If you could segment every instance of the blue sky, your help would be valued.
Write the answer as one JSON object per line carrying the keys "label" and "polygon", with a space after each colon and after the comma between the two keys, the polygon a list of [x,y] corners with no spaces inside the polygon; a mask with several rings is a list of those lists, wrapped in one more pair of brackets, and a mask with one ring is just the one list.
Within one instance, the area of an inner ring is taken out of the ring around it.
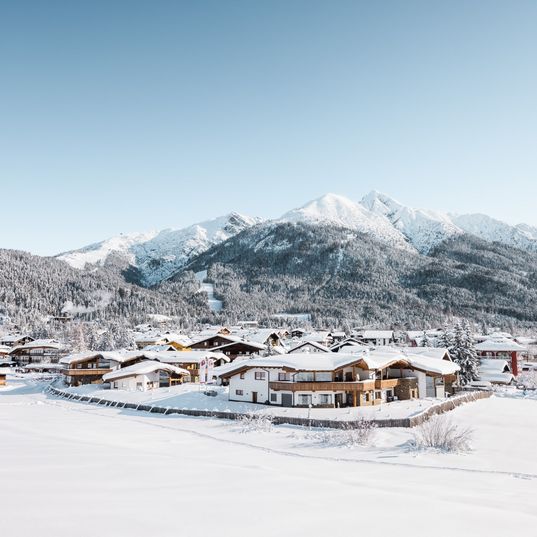
{"label": "blue sky", "polygon": [[125,232],[183,226],[233,211],[270,218],[330,191],[358,200],[371,189],[380,190],[409,205],[458,212],[484,212],[512,223],[524,221],[537,226],[534,200],[537,194],[537,115],[536,107],[537,3],[520,1],[296,1],[139,1],[0,1],[0,158],[1,206],[0,247],[25,249],[40,254],[52,254]]}

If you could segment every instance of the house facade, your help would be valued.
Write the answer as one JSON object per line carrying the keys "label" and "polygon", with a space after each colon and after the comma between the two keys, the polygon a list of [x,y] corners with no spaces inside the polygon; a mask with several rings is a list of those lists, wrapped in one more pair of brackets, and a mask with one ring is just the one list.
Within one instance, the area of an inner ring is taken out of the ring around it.
{"label": "house facade", "polygon": [[365,351],[362,355],[337,353],[298,354],[248,360],[239,363],[235,369],[227,369],[220,377],[229,383],[229,400],[294,407],[321,407],[370,406],[393,401],[429,397],[445,397],[455,380],[459,367],[451,361],[423,356],[408,356],[394,352],[373,354]]}

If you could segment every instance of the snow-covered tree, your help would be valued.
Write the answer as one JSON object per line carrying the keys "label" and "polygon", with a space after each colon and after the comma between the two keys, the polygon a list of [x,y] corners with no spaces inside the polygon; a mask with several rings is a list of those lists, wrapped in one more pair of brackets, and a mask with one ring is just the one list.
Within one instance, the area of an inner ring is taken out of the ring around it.
{"label": "snow-covered tree", "polygon": [[421,347],[430,347],[431,345],[431,343],[426,331],[424,331],[422,337],[420,344]]}
{"label": "snow-covered tree", "polygon": [[478,371],[479,361],[473,340],[469,323],[466,321],[456,323],[454,330],[453,344],[449,349],[450,354],[454,362],[460,366],[459,379],[460,384],[464,386],[478,379]]}
{"label": "snow-covered tree", "polygon": [[437,347],[449,349],[453,346],[454,342],[454,337],[453,332],[447,324],[445,324],[442,332],[437,340]]}

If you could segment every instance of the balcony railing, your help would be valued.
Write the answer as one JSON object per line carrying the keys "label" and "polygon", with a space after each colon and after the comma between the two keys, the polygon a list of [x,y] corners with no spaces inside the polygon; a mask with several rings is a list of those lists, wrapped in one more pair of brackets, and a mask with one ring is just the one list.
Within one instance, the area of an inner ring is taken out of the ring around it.
{"label": "balcony railing", "polygon": [[66,376],[101,376],[112,371],[110,368],[89,368],[85,369],[75,368],[70,369],[62,369],[61,373]]}
{"label": "balcony railing", "polygon": [[363,392],[375,390],[392,389],[399,385],[401,378],[394,378],[394,379],[350,381],[303,382],[281,381],[271,381],[269,384],[270,389],[277,391],[333,391],[358,392]]}

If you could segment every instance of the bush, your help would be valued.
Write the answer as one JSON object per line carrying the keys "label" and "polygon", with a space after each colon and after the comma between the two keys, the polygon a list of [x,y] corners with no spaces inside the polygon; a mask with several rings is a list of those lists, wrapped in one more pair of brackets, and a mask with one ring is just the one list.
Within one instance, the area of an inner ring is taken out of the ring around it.
{"label": "bush", "polygon": [[342,429],[329,429],[307,435],[306,438],[318,439],[321,443],[329,446],[346,447],[364,446],[368,445],[372,442],[376,429],[376,425],[372,421],[362,418],[358,422],[345,423]]}
{"label": "bush", "polygon": [[461,428],[453,423],[448,417],[436,415],[418,427],[413,432],[413,439],[412,444],[415,449],[423,449],[432,448],[451,453],[456,452],[465,452],[470,450],[470,444],[473,434],[473,430],[469,428]]}
{"label": "bush", "polygon": [[240,433],[257,432],[271,432],[273,425],[273,416],[269,415],[255,414],[250,412],[250,413],[244,415],[239,418],[238,422],[240,426]]}

